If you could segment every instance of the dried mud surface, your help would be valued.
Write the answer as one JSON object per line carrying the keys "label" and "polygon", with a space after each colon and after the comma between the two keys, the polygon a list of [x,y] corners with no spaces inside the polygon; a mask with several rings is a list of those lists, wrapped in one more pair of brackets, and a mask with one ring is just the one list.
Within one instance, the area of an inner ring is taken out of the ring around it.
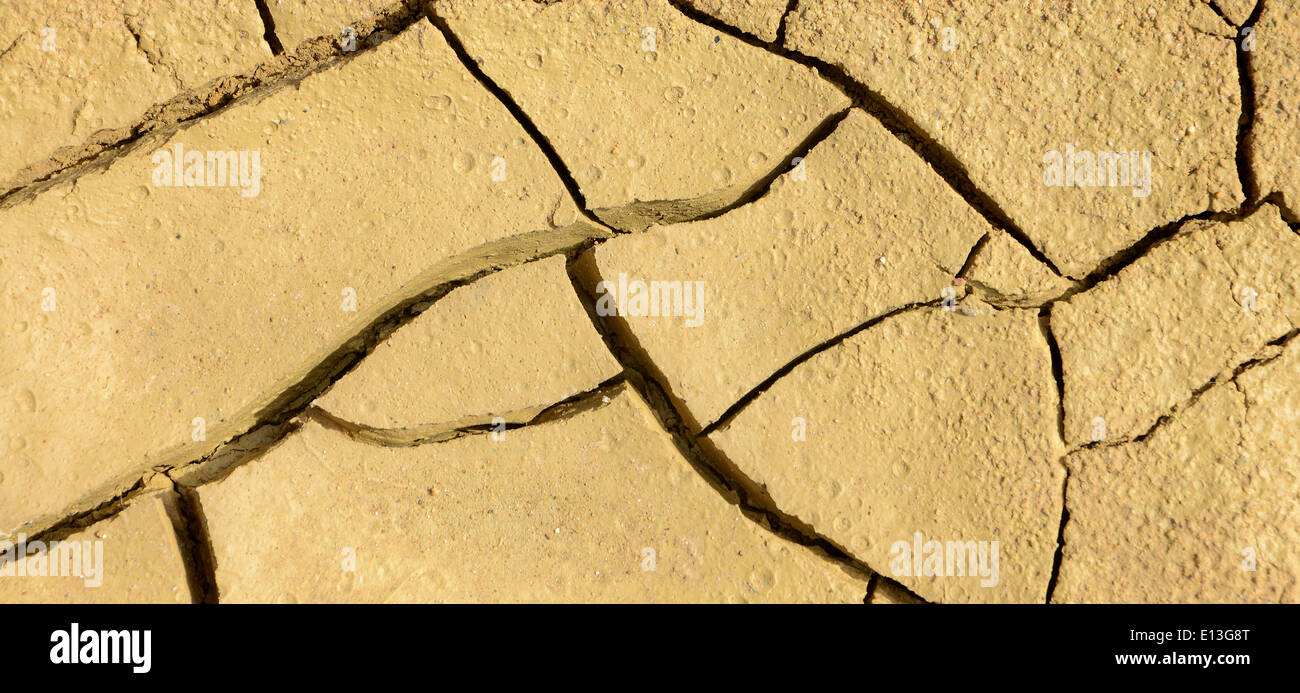
{"label": "dried mud surface", "polygon": [[806,0],[387,0],[91,1],[83,13],[23,0],[0,8],[0,602],[797,602],[885,604],[936,602],[1297,602],[1300,594],[1300,191],[1300,10],[1277,0],[1176,0],[1155,8],[1111,0],[913,3]]}

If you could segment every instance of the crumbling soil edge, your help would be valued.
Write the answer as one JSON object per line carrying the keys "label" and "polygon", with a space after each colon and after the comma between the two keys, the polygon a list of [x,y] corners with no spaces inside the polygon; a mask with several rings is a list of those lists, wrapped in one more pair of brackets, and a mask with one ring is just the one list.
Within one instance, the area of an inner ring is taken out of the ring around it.
{"label": "crumbling soil edge", "polygon": [[29,164],[7,181],[8,188],[0,190],[0,210],[31,199],[43,191],[91,172],[105,169],[147,135],[154,133],[171,134],[192,123],[250,99],[260,99],[283,88],[296,85],[309,75],[324,71],[367,52],[422,19],[418,0],[402,0],[363,22],[357,22],[358,38],[356,51],[344,51],[330,35],[303,42],[293,50],[258,65],[248,72],[215,78],[203,86],[180,93],[168,100],[149,107],[139,119],[129,125],[97,131],[81,144],[62,147],[45,160]]}
{"label": "crumbling soil edge", "polygon": [[[351,370],[398,328],[408,323],[454,289],[501,270],[560,254],[569,254],[590,248],[596,241],[590,236],[575,240],[568,234],[578,234],[585,226],[580,222],[576,228],[521,234],[482,246],[439,264],[454,267],[460,263],[470,263],[468,268],[435,272],[433,280],[410,291],[356,332],[288,387],[279,389],[271,401],[256,412],[252,424],[213,447],[209,453],[190,461],[163,462],[117,478],[73,503],[67,511],[30,522],[37,527],[36,539],[48,540],[119,512],[122,505],[147,490],[146,481],[156,473],[165,473],[181,486],[195,486],[224,478],[235,468],[252,460],[274,445],[293,429],[292,422],[318,397]],[[540,236],[550,239],[551,247],[536,248],[531,246]]]}

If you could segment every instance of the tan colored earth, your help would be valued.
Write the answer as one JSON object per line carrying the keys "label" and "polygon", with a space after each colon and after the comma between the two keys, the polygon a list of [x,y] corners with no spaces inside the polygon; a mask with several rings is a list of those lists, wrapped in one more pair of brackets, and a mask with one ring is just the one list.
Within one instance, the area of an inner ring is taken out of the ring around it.
{"label": "tan colored earth", "polygon": [[1300,187],[1300,10],[1280,0],[933,2],[794,0],[177,0],[93,0],[77,12],[38,0],[15,0],[0,10],[0,602],[807,602],[811,603],[1300,602]]}

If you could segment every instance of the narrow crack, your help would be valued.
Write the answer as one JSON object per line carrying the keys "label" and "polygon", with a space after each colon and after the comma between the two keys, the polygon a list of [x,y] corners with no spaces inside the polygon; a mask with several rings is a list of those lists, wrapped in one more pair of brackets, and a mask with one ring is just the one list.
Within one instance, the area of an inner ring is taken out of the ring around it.
{"label": "narrow crack", "polygon": [[[570,257],[570,278],[596,328],[626,371],[597,388],[546,408],[526,422],[507,425],[510,429],[571,416],[611,387],[631,387],[640,393],[687,460],[717,490],[748,517],[783,538],[815,550],[857,576],[868,576],[867,602],[881,581],[914,596],[911,590],[879,574],[796,517],[781,512],[768,494],[711,445],[705,436],[723,426],[782,377],[807,360],[882,321],[906,311],[937,305],[937,301],[909,304],[876,317],[805,352],[777,370],[696,435],[657,378],[662,375],[594,311],[594,303],[573,271],[573,259],[598,241],[591,239],[561,250]],[[160,470],[173,479],[196,472],[206,481],[264,453],[296,428],[293,418],[323,416],[339,426],[339,420],[309,403],[350,370],[394,330],[414,318],[449,291],[502,268],[498,267],[439,285],[403,301],[381,315],[266,407],[253,426],[199,460],[173,467],[148,470],[128,488],[88,510],[66,517],[37,536],[47,541],[65,536],[119,512],[131,498],[157,490],[147,482]],[[765,43],[675,0],[672,5],[693,20],[819,71],[913,150],[994,227],[1003,230],[1058,276],[1064,276],[991,198],[977,188],[954,155],[926,133],[909,116],[848,75],[842,67],[784,48],[786,23],[798,0],[790,0],[781,18],[775,44]],[[1064,441],[1063,377],[1059,348],[1050,329],[1050,304],[1097,285],[1121,271],[1193,220],[1236,221],[1268,202],[1284,207],[1279,192],[1262,199],[1248,156],[1256,108],[1251,52],[1242,49],[1240,35],[1235,46],[1242,98],[1235,160],[1247,203],[1234,214],[1203,212],[1155,228],[1140,240],[1106,259],[1069,292],[1048,302],[1039,312],[1040,326],[1050,348],[1059,397],[1058,428]],[[198,99],[209,104],[171,122],[149,125],[149,115],[130,128],[131,135],[107,146],[89,145],[71,162],[0,195],[0,209],[34,191],[40,183],[52,181],[127,148],[147,133],[207,116],[241,100],[250,91],[287,85],[354,55],[331,54],[260,76],[268,62],[249,75],[228,78]],[[175,482],[181,522],[176,529],[190,548],[187,566],[196,597],[205,603],[217,602],[213,551],[195,489]],[[441,17],[428,15],[472,75],[509,110],[546,156],[585,216],[595,221],[576,182],[551,145],[513,99],[482,72]],[[1215,385],[1235,381],[1241,373],[1278,358],[1277,354],[1244,362],[1225,380],[1217,375],[1139,436],[1126,440],[1081,447],[1113,446],[1143,441]],[[736,202],[697,218],[712,218],[762,197],[784,169],[784,161]],[[1063,505],[1055,557],[1045,599],[1050,602],[1057,582],[1069,513],[1064,501],[1069,479],[1068,467],[1062,487]],[[847,114],[847,110],[829,117],[799,147],[804,154],[830,134]],[[256,0],[271,50],[277,57],[283,53],[266,0]],[[421,18],[413,3],[402,3],[406,13],[385,28],[405,28]],[[962,276],[990,237],[986,234],[973,246],[957,276]],[[487,432],[480,423],[454,428],[457,436]],[[193,106],[196,97],[187,94],[162,105],[161,113],[187,99]],[[1255,26],[1264,4],[1260,1],[1242,28]],[[1298,333],[1294,330],[1269,344],[1285,347]],[[1218,16],[1233,26],[1215,3],[1209,3]],[[379,27],[366,37],[378,38]]]}
{"label": "narrow crack", "polygon": [[1017,294],[1007,295],[984,283],[967,278],[967,283],[973,293],[982,301],[999,310],[1012,309],[1029,310],[1046,308],[1061,300],[1074,295],[1080,291],[1078,282],[1071,281],[1070,286],[1059,293],[1045,298],[1023,298]]}
{"label": "narrow crack", "polygon": [[868,581],[867,587],[863,599],[863,604],[869,604],[878,587],[879,575],[873,572]]}
{"label": "narrow crack", "polygon": [[798,0],[788,0],[787,4],[780,18],[774,44],[777,46],[784,46],[788,20],[790,16],[794,11],[798,4]]}
{"label": "narrow crack", "polygon": [[939,306],[940,299],[930,301],[909,303],[874,317],[847,331],[832,337],[808,349],[779,368],[743,395],[720,415],[717,420],[705,426],[700,432],[700,436],[706,436],[726,426],[745,408],[769,389],[775,383],[801,365],[819,354],[836,346],[864,331],[886,320],[904,313],[927,307]]}
{"label": "narrow crack", "polygon": [[280,56],[284,51],[283,45],[275,31],[275,25],[274,18],[267,4],[266,0],[254,0],[260,17],[265,29],[263,37],[274,56]]}
{"label": "narrow crack", "polygon": [[584,196],[575,178],[549,140],[507,91],[488,76],[468,52],[445,18],[440,16],[431,8],[427,15],[430,21],[438,30],[468,72],[506,108],[546,157],[552,168],[558,175],[574,201],[587,219],[596,223],[601,223],[588,207]]}
{"label": "narrow crack", "polygon": [[1213,0],[1207,0],[1206,4],[1228,27],[1236,31],[1239,27],[1228,18],[1225,12],[1219,7],[1218,3]]}
{"label": "narrow crack", "polygon": [[135,123],[98,131],[82,144],[62,147],[45,160],[29,164],[7,181],[8,187],[0,190],[0,210],[28,200],[45,190],[88,173],[105,169],[114,161],[140,144],[147,135],[173,133],[196,121],[248,100],[260,98],[277,90],[299,84],[305,77],[331,68],[372,50],[387,39],[416,23],[422,16],[417,10],[420,0],[405,0],[357,23],[358,43],[356,51],[344,52],[331,35],[300,43],[296,49],[256,66],[249,72],[221,77],[202,89],[185,91],[164,102],[151,106]]}
{"label": "narrow crack", "polygon": [[460,257],[480,259],[486,263],[457,277],[448,277],[437,272],[438,280],[396,303],[356,333],[293,385],[284,390],[258,414],[253,425],[203,458],[173,468],[191,485],[199,485],[191,479],[228,475],[231,470],[251,459],[249,455],[239,454],[246,450],[263,451],[275,442],[261,439],[268,433],[282,435],[291,432],[291,422],[305,411],[313,401],[349,372],[395,331],[413,320],[452,291],[497,271],[554,255],[580,251],[594,245],[592,238],[551,248],[536,248],[529,237],[544,231],[509,238]]}
{"label": "narrow crack", "polygon": [[991,239],[990,233],[985,233],[972,247],[961,267],[955,276],[964,279],[966,275],[969,271],[974,260]]}
{"label": "narrow crack", "polygon": [[157,473],[152,470],[144,473],[110,497],[86,509],[66,515],[48,526],[40,529],[29,538],[29,542],[37,540],[49,543],[64,539],[120,512],[134,499],[155,490],[150,484]]}
{"label": "narrow crack", "polygon": [[1057,543],[1053,558],[1053,562],[1048,583],[1046,590],[1044,603],[1051,604],[1058,582],[1063,559],[1063,552],[1065,544],[1064,534],[1069,520],[1070,514],[1068,508],[1068,486],[1070,475],[1070,469],[1066,466],[1061,490],[1062,508],[1058,530]]}
{"label": "narrow crack", "polygon": [[[584,234],[581,224],[554,231],[521,234],[444,261],[453,276],[441,276],[432,286],[403,299],[369,323],[258,412],[252,425],[194,461],[156,466],[132,480],[128,477],[114,485],[111,499],[97,503],[86,498],[73,504],[74,508],[92,504],[90,510],[65,513],[47,528],[64,528],[116,501],[136,496],[144,479],[156,472],[181,474],[175,478],[217,479],[259,454],[292,430],[288,422],[303,412],[313,399],[348,372],[387,336],[452,290],[495,271],[548,256],[590,247],[595,239],[589,228]],[[183,123],[215,112],[236,102],[241,95],[294,85],[308,75],[352,59],[421,20],[417,2],[407,1],[375,16],[371,29],[354,52],[343,52],[329,36],[303,43],[293,54],[277,59],[275,66],[262,65],[251,76],[234,78],[243,85],[236,93],[226,93],[219,104],[168,125],[179,130]],[[0,196],[0,208],[17,203],[63,180],[73,180],[92,167],[105,167],[143,140],[144,135],[163,129],[159,127],[143,129],[108,149],[89,154],[87,160],[45,177],[40,184],[23,185]],[[577,188],[563,169],[557,169],[572,194]],[[268,69],[273,76],[257,76]],[[550,147],[540,138],[538,146]]]}
{"label": "narrow crack", "polygon": [[945,182],[992,226],[1007,233],[1020,244],[1036,259],[1058,276],[1064,276],[1059,269],[993,199],[974,184],[969,173],[952,152],[925,132],[923,128],[905,112],[891,104],[873,89],[851,77],[843,67],[785,47],[764,42],[691,7],[680,0],[669,0],[670,5],[689,18],[739,40],[815,70],[825,79],[843,91],[855,105],[862,108],[879,120],[882,125],[926,162]]}
{"label": "narrow crack", "polygon": [[1039,328],[1048,347],[1050,355],[1052,372],[1058,396],[1057,419],[1058,434],[1063,446],[1065,442],[1065,423],[1063,361],[1059,344],[1050,326],[1052,305],[1041,307],[1038,316]]}
{"label": "narrow crack", "polygon": [[[100,502],[80,500],[73,507],[91,504],[90,510],[67,513],[50,524],[48,531],[77,526],[85,517],[96,521],[116,512],[120,507],[104,514],[101,510],[140,494],[148,479],[157,473],[164,473],[181,486],[196,486],[223,478],[236,468],[256,458],[277,444],[297,427],[293,421],[305,411],[316,398],[349,372],[395,331],[412,320],[453,290],[500,270],[556,255],[577,253],[594,246],[594,238],[575,240],[560,231],[521,234],[484,246],[441,263],[428,272],[434,279],[412,283],[425,288],[412,290],[358,331],[255,414],[253,423],[197,459],[173,464],[157,464],[141,472],[134,482],[128,481],[125,489]],[[550,248],[539,244],[538,237],[550,237]],[[470,266],[449,274],[444,267]]]}
{"label": "narrow crack", "polygon": [[215,552],[196,489],[174,484],[174,496],[177,514],[172,518],[191,590],[195,604],[219,604],[219,592],[217,582]]}
{"label": "narrow crack", "polygon": [[1192,214],[1152,229],[1130,245],[1117,251],[1103,260],[1083,278],[1071,281],[1071,286],[1059,295],[1037,302],[1010,302],[993,290],[975,282],[970,283],[980,290],[981,296],[986,302],[999,307],[1024,308],[1043,308],[1085,292],[1112,278],[1145,256],[1155,247],[1179,235],[1186,224],[1199,221],[1226,224],[1245,221],[1267,204],[1277,206],[1282,213],[1285,221],[1293,231],[1300,233],[1300,225],[1285,220],[1287,212],[1281,201],[1281,194],[1273,193],[1263,199],[1247,204],[1236,210],[1229,212],[1206,211]]}
{"label": "narrow crack", "polygon": [[748,188],[733,202],[709,212],[684,218],[672,220],[676,223],[700,221],[715,218],[741,207],[752,203],[766,196],[775,180],[798,164],[795,160],[807,157],[810,152],[832,135],[839,125],[852,112],[852,106],[827,117],[768,172]]}
{"label": "narrow crack", "polygon": [[744,189],[728,188],[694,199],[639,201],[616,207],[591,209],[573,175],[550,141],[507,90],[487,75],[465,47],[448,22],[434,11],[429,14],[430,21],[438,28],[461,62],[482,86],[497,98],[529,134],[546,156],[552,167],[559,174],[570,194],[588,219],[594,222],[606,224],[622,232],[637,232],[656,224],[683,223],[714,218],[759,199],[767,193],[775,179],[790,169],[789,161],[805,155],[829,136],[852,109],[847,108],[826,118],[803,139],[791,152],[760,178]]}
{"label": "narrow crack", "polygon": [[[1246,204],[1258,203],[1261,193],[1258,181],[1251,164],[1250,148],[1252,144],[1257,102],[1253,68],[1254,61],[1253,52],[1244,48],[1244,33],[1246,29],[1254,29],[1264,7],[1264,0],[1259,0],[1239,32],[1234,44],[1241,96],[1241,112],[1238,125],[1236,160],[1238,174],[1245,196]],[[1218,8],[1212,2],[1210,7]]]}
{"label": "narrow crack", "polygon": [[[505,268],[581,248],[588,248],[593,243],[589,238],[575,243],[567,243],[558,248],[544,249],[528,256],[505,259],[499,257],[471,270],[466,271],[459,277],[440,276],[432,285],[400,301],[380,315],[312,369],[298,382],[281,392],[258,416],[258,425],[279,423],[297,416],[318,396],[350,371],[392,333],[418,316],[454,289],[470,284],[483,277]],[[521,235],[492,246],[521,245],[525,251],[530,250],[528,241],[521,241]],[[479,250],[482,255],[491,256],[491,251]]]}
{"label": "narrow crack", "polygon": [[195,487],[223,479],[235,469],[260,458],[283,442],[301,427],[296,418],[286,421],[260,424],[224,443],[208,455],[173,467],[165,472],[177,485]]}
{"label": "narrow crack", "polygon": [[[1210,389],[1221,384],[1230,384],[1240,389],[1238,381],[1239,376],[1252,369],[1276,360],[1283,355],[1280,351],[1270,356],[1254,358],[1236,367],[1229,378],[1216,377],[1195,391],[1189,399],[1173,408],[1171,412],[1161,417],[1148,431],[1137,437],[1120,441],[1089,443],[1067,452],[1067,456],[1080,450],[1104,447],[1117,447],[1136,442],[1144,442],[1160,428],[1170,422],[1180,413],[1193,405]],[[1068,485],[1070,477],[1070,468],[1066,465],[1062,488],[1062,512],[1052,570],[1046,593],[1045,602],[1051,604],[1058,581],[1062,562],[1065,543],[1064,535],[1070,516],[1068,505]],[[1300,328],[1292,330],[1285,335],[1268,343],[1265,347],[1276,347],[1283,349],[1300,334]]]}
{"label": "narrow crack", "polygon": [[1091,272],[1075,282],[1074,286],[1052,301],[1066,300],[1075,295],[1084,292],[1113,277],[1146,255],[1156,246],[1178,235],[1186,224],[1196,221],[1212,221],[1222,223],[1239,221],[1245,218],[1232,214],[1208,211],[1190,215],[1155,228],[1127,247],[1119,250],[1099,263]]}
{"label": "narrow crack", "polygon": [[897,604],[905,604],[928,603],[897,582],[886,579],[875,584],[868,599],[874,600],[878,598],[885,599]]}
{"label": "narrow crack", "polygon": [[[1217,386],[1236,383],[1238,378],[1245,372],[1269,363],[1281,357],[1282,351],[1266,356],[1256,356],[1231,369],[1231,375],[1226,371],[1220,373],[1193,391],[1188,398],[1172,407],[1170,411],[1160,417],[1145,431],[1139,435],[1113,440],[1090,442],[1075,447],[1069,452],[1102,448],[1110,448],[1145,442],[1159,430],[1171,422],[1182,413],[1196,404],[1204,394]],[[1274,350],[1269,347],[1284,349],[1300,334],[1300,328],[1294,328],[1285,334],[1266,343],[1259,353]]]}
{"label": "narrow crack", "polygon": [[[991,225],[1004,231],[1057,276],[1069,279],[1010,218],[993,199],[976,186],[959,160],[909,116],[866,85],[851,77],[843,67],[780,45],[768,44],[693,8],[679,0],[668,0],[673,7],[691,19],[740,40],[816,70],[850,97],[855,105],[871,113],[893,134],[912,149]],[[1126,266],[1165,236],[1172,235],[1178,225],[1193,219],[1238,220],[1252,213],[1262,202],[1259,188],[1249,161],[1249,144],[1253,129],[1255,109],[1255,87],[1251,68],[1252,52],[1243,50],[1240,39],[1235,44],[1243,106],[1238,131],[1236,158],[1238,172],[1247,202],[1234,213],[1204,213],[1192,215],[1156,228],[1133,245],[1112,255],[1069,291],[1044,303],[1065,299],[1096,284]],[[1263,6],[1263,0],[1256,6],[1244,28],[1256,24]],[[784,27],[788,12],[798,3],[792,3],[782,21]],[[1280,203],[1280,195],[1271,202]]]}
{"label": "narrow crack", "polygon": [[[674,404],[664,387],[656,378],[657,367],[639,355],[639,349],[627,343],[607,320],[596,313],[595,300],[584,288],[577,266],[579,253],[571,255],[568,267],[571,282],[590,319],[612,354],[623,365],[627,384],[640,394],[664,430],[669,434],[678,450],[704,480],[728,502],[734,504],[745,517],[781,538],[809,549],[836,564],[850,574],[869,581],[877,572],[799,518],[782,512],[764,489],[750,479],[703,436],[697,436],[687,424],[687,420]],[[879,578],[923,602],[914,592],[882,574]]]}
{"label": "narrow crack", "polygon": [[[1063,373],[1063,361],[1059,345],[1051,326],[1051,318],[1052,304],[1041,307],[1038,316],[1039,327],[1049,350],[1053,377],[1057,392],[1057,432],[1063,449],[1066,441],[1065,424],[1065,404],[1064,399],[1065,389]],[[1063,456],[1058,462],[1064,467],[1064,474],[1061,490],[1062,505],[1056,546],[1050,575],[1045,595],[1045,602],[1050,604],[1056,587],[1063,558],[1064,540],[1064,532],[1069,519],[1067,500],[1067,492],[1070,473],[1069,467],[1065,465]]]}
{"label": "narrow crack", "polygon": [[767,195],[776,179],[792,169],[800,158],[805,157],[832,134],[854,108],[850,106],[841,111],[827,116],[799,143],[762,176],[743,189],[738,184],[699,197],[669,200],[637,201],[620,206],[594,209],[593,213],[603,222],[624,232],[640,232],[653,225],[679,224],[716,218],[736,209],[753,203]]}
{"label": "narrow crack", "polygon": [[0,51],[0,60],[4,60],[2,59],[14,50],[24,37],[31,35],[31,32],[27,31],[21,31],[7,47]]}
{"label": "narrow crack", "polygon": [[1300,214],[1288,207],[1283,193],[1276,191],[1270,193],[1261,200],[1261,206],[1264,204],[1270,204],[1278,208],[1282,216],[1284,221],[1292,231],[1300,233]]}
{"label": "narrow crack", "polygon": [[[177,495],[178,488],[167,476],[152,470],[141,475],[124,489],[92,507],[62,518],[58,522],[39,530],[27,539],[28,546],[38,540],[47,544],[65,540],[74,534],[86,531],[95,525],[117,515],[139,499],[156,496],[163,502],[167,517],[177,535],[178,545],[192,595],[197,599],[199,583],[199,573],[192,568],[189,552],[189,537],[182,532],[181,508]],[[25,560],[26,554],[12,556],[12,560]]]}
{"label": "narrow crack", "polygon": [[503,430],[512,430],[565,420],[600,407],[622,389],[625,379],[624,373],[620,373],[591,389],[568,397],[553,404],[494,414],[477,415],[452,421],[407,428],[379,428],[353,422],[314,405],[304,411],[303,416],[331,429],[342,433],[359,442],[381,447],[409,447],[440,443],[467,436],[487,434],[499,430],[491,421],[498,416],[504,421]]}

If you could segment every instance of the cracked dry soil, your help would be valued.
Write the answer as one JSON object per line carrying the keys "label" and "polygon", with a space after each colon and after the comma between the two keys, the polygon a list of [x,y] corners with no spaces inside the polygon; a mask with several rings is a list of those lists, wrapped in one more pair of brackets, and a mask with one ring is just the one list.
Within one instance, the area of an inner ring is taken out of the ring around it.
{"label": "cracked dry soil", "polygon": [[[1300,7],[1276,0],[1071,1],[587,0],[178,0],[11,1],[0,18],[0,602],[1297,602],[1300,594],[1300,272]],[[56,558],[84,548],[71,574]]]}

